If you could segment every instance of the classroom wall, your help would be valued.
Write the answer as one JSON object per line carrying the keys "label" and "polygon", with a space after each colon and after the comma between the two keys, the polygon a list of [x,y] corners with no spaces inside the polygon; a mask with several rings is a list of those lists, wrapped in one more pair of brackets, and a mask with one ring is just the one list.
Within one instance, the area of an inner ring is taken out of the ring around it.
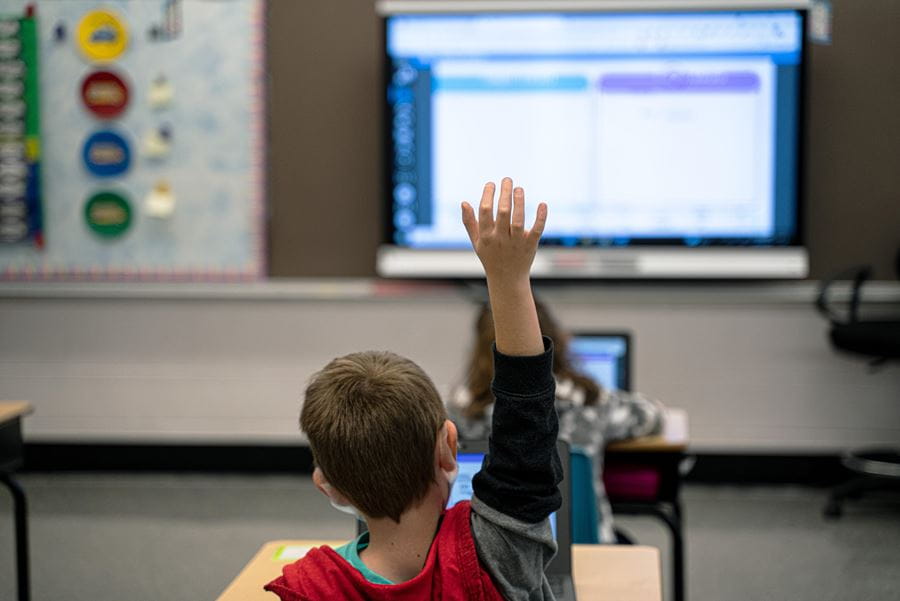
{"label": "classroom wall", "polygon": [[[28,441],[294,442],[300,391],[310,374],[338,353],[385,346],[420,361],[444,393],[461,378],[473,310],[469,294],[454,287],[429,288],[393,286],[366,280],[276,280],[249,286],[0,285],[0,395],[33,401],[38,411],[25,421]],[[631,329],[636,341],[636,380],[639,390],[690,411],[694,449],[824,452],[864,443],[900,443],[900,370],[893,366],[871,375],[860,360],[837,355],[827,346],[825,323],[811,310],[814,283],[791,284],[616,285],[552,288],[545,293],[567,327]],[[370,0],[320,0],[307,2],[268,2],[269,123],[270,271],[275,276],[370,276],[380,223],[380,32]],[[807,220],[814,277],[826,274],[837,266],[857,262],[876,262],[880,279],[890,277],[889,258],[900,230],[896,157],[900,156],[900,113],[893,107],[900,95],[900,36],[895,36],[900,4],[890,0],[835,1],[834,44],[811,48]],[[882,284],[884,305],[900,301],[897,284]]]}
{"label": "classroom wall", "polygon": [[[270,82],[269,118],[270,274],[274,276],[374,276],[374,252],[381,238],[382,172],[382,69],[381,28],[371,0],[316,0],[299,2],[273,1],[268,3],[268,70]],[[806,201],[804,232],[810,254],[811,279],[823,278],[846,266],[862,263],[875,264],[875,278],[896,278],[892,262],[900,244],[900,182],[900,111],[895,109],[900,93],[900,37],[900,3],[895,0],[833,1],[833,42],[829,45],[809,45],[808,96],[805,165],[802,176]]]}
{"label": "classroom wall", "polygon": [[[141,442],[296,443],[301,390],[310,375],[336,355],[368,348],[388,348],[419,361],[444,394],[461,378],[478,291],[453,287],[412,288],[355,280],[272,284],[253,287],[197,287],[189,298],[182,288],[163,286],[142,288],[81,286],[1,290],[0,379],[3,397],[33,401],[37,412],[24,421],[27,441],[118,441]],[[900,366],[889,366],[873,375],[863,361],[835,354],[827,344],[825,323],[810,306],[814,288],[807,284],[783,285],[554,288],[541,292],[569,329],[631,329],[635,342],[635,380],[638,390],[690,411],[693,449],[732,452],[832,452],[855,444],[900,444]],[[900,302],[900,285],[874,285],[866,296],[871,306],[887,308]]]}

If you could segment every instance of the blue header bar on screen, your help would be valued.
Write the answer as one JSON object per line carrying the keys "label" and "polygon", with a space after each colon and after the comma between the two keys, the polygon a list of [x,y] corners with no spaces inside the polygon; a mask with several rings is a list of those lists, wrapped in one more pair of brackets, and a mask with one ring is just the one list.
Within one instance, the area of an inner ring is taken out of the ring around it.
{"label": "blue header bar on screen", "polygon": [[397,15],[388,19],[387,52],[394,57],[510,57],[523,56],[568,57],[580,55],[629,56],[640,55],[768,54],[799,58],[802,40],[801,17],[797,11],[631,14],[536,14],[532,15],[486,14],[463,16],[437,15]]}

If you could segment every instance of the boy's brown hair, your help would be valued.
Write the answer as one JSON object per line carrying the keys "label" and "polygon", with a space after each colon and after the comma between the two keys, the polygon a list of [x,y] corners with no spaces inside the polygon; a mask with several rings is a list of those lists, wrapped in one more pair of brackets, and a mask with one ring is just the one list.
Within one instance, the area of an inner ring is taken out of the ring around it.
{"label": "boy's brown hair", "polygon": [[313,376],[306,390],[300,424],[308,439],[316,463],[330,484],[369,518],[389,517],[398,523],[404,511],[423,498],[434,479],[434,451],[438,432],[447,418],[446,410],[432,381],[417,364],[387,351],[367,351],[336,358]]}

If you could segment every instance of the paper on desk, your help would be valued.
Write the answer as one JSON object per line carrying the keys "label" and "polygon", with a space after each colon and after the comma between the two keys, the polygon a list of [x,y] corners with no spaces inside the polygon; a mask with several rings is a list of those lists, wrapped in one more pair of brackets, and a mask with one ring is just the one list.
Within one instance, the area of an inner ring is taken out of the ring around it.
{"label": "paper on desk", "polygon": [[286,545],[278,548],[273,557],[273,561],[294,561],[305,556],[312,547],[295,545]]}
{"label": "paper on desk", "polygon": [[668,408],[665,413],[662,436],[667,442],[676,443],[683,443],[688,441],[688,416],[685,410],[678,408]]}

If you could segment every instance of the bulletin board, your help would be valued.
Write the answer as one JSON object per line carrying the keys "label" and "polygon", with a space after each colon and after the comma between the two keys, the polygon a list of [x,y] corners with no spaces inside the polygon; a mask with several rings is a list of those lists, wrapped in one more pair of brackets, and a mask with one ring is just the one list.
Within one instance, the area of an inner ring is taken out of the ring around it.
{"label": "bulletin board", "polygon": [[201,280],[251,280],[265,275],[264,147],[265,101],[262,84],[264,61],[263,0],[5,0],[0,17],[25,13],[31,5],[36,26],[39,119],[41,233],[19,240],[0,240],[0,279]]}

